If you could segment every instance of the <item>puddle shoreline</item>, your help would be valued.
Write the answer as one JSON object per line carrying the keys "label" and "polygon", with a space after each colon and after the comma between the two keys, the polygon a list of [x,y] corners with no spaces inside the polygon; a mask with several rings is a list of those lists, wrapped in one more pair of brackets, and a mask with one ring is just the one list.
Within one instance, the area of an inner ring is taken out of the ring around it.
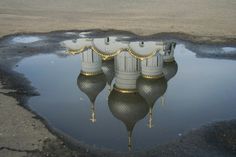
{"label": "puddle shoreline", "polygon": [[[66,136],[61,133],[54,128],[49,125],[45,120],[36,113],[31,110],[27,105],[25,105],[29,98],[33,96],[37,96],[37,89],[31,86],[30,81],[21,74],[14,71],[12,71],[14,66],[22,59],[26,57],[33,56],[31,55],[33,54],[26,54],[24,57],[24,53],[18,54],[20,53],[15,52],[15,54],[20,56],[23,57],[19,60],[15,61],[10,61],[7,65],[3,66],[2,65],[0,61],[0,75],[1,73],[0,81],[5,83],[4,87],[7,89],[12,89],[17,91],[15,92],[11,92],[6,94],[6,95],[14,97],[18,102],[20,106],[24,108],[28,111],[37,116],[33,117],[39,120],[39,121],[43,123],[52,134],[57,136],[59,140],[61,140],[65,142],[65,144],[68,148],[72,148],[71,152],[74,149],[83,149],[79,151],[81,151],[88,155],[95,156],[94,152],[99,155],[103,154],[104,155],[103,151],[99,152],[96,151],[98,150],[91,150],[92,152],[91,154],[87,152],[86,148],[82,148],[85,147],[78,144],[80,143],[74,142],[73,141],[73,140]],[[236,39],[232,39],[234,40],[230,40],[218,43],[218,44],[226,46],[235,46],[236,44]],[[108,156],[120,156],[118,155],[113,155],[113,153],[108,151],[104,153]],[[185,34],[177,35],[179,34],[175,35],[179,38],[183,38],[186,37]],[[6,36],[0,39],[0,43],[3,38],[7,38],[10,36],[15,36],[17,34]],[[212,44],[217,44],[217,42],[209,42],[205,41],[204,43]],[[204,41],[199,41],[197,38],[197,40],[192,43],[201,43]],[[166,38],[172,38],[171,34],[170,36],[166,36]],[[41,54],[36,52],[33,55]],[[192,36],[188,38],[194,38],[192,39],[196,38]],[[14,52],[13,54],[9,54],[14,57]],[[35,36],[39,34],[35,32]],[[61,32],[59,31],[55,31],[52,33],[57,32]],[[165,146],[165,144],[160,146],[161,147]],[[45,35],[46,33],[39,33]],[[51,150],[52,152],[48,152],[52,154],[53,150]],[[30,35],[34,35],[34,34],[30,33]],[[0,53],[0,56],[2,56],[2,53]],[[226,120],[224,123],[228,123]],[[17,33],[18,36],[20,34],[18,33]],[[234,120],[233,123],[236,123]],[[181,141],[181,140],[177,142],[177,143]],[[161,35],[165,36],[164,34]],[[25,35],[25,33],[22,34]],[[56,49],[59,47],[55,48]],[[231,122],[233,121],[228,121]],[[200,130],[202,129],[201,127]]]}
{"label": "puddle shoreline", "polygon": [[6,38],[22,35],[45,35],[57,33],[76,32],[76,33],[85,32],[92,32],[100,34],[107,34],[111,35],[124,34],[133,35],[137,37],[137,38],[148,39],[154,39],[158,38],[162,40],[167,40],[169,39],[174,40],[178,40],[186,42],[189,42],[193,44],[200,44],[228,46],[236,46],[236,38],[232,37],[224,36],[201,36],[193,35],[185,33],[179,32],[164,32],[153,34],[142,36],[129,31],[123,30],[116,30],[110,29],[106,30],[98,29],[91,29],[77,30],[73,29],[71,30],[60,30],[45,32],[21,32],[5,35],[4,35],[0,37],[0,41]]}

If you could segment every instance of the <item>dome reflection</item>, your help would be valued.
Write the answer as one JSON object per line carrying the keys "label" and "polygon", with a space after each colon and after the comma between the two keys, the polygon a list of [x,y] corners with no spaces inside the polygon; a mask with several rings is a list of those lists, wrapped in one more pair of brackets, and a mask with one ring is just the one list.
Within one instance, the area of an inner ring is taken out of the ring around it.
{"label": "dome reflection", "polygon": [[113,79],[115,75],[114,66],[114,60],[112,59],[108,59],[110,60],[106,60],[102,61],[102,70],[105,75],[107,84],[108,84],[109,88],[109,90],[111,90],[111,86]]}
{"label": "dome reflection", "polygon": [[152,112],[154,105],[158,98],[159,99],[164,94],[167,88],[167,82],[165,78],[164,77],[157,79],[148,79],[143,77],[139,77],[137,81],[137,84],[138,90],[141,96],[144,97],[149,106],[149,116],[148,127],[151,128],[153,127],[152,120]]}
{"label": "dome reflection", "polygon": [[130,151],[132,147],[131,136],[132,138],[132,132],[136,123],[147,115],[149,106],[148,105],[141,95],[138,93],[123,93],[119,92],[114,89],[113,89],[108,98],[108,105],[110,110],[114,117],[115,117],[120,120],[125,124],[128,134],[128,147]]}
{"label": "dome reflection", "polygon": [[96,98],[101,91],[105,88],[106,83],[106,79],[104,74],[102,73],[98,75],[90,76],[83,75],[82,73],[78,76],[77,80],[77,84],[80,90],[87,95],[90,100],[91,104],[91,109],[92,111],[90,120],[94,123],[95,121],[96,123],[95,106],[95,102]]}
{"label": "dome reflection", "polygon": [[167,80],[168,81],[175,76],[178,70],[178,66],[176,61],[171,61],[173,62],[165,62],[163,65],[163,71],[164,75]]}
{"label": "dome reflection", "polygon": [[[142,119],[148,114],[148,127],[152,129],[153,123],[152,125],[153,117],[152,119],[154,105],[158,99],[162,98],[162,103],[164,103],[164,95],[167,89],[167,82],[177,74],[178,67],[174,57],[174,51],[176,44],[173,42],[147,41],[116,41],[117,37],[102,37],[100,38],[88,38],[90,39],[83,38],[79,39],[74,43],[70,41],[66,41],[62,43],[74,54],[78,54],[81,53],[81,72],[77,79],[77,84],[80,90],[87,95],[91,103],[91,117],[90,119],[93,123],[96,122],[95,105],[95,101],[100,92],[105,88],[106,84],[109,86],[109,91],[111,91],[108,97],[108,107],[113,116],[124,123],[128,134],[128,149],[131,150],[132,146],[132,133],[136,123]],[[112,91],[111,89],[113,78],[114,79],[114,83]]]}

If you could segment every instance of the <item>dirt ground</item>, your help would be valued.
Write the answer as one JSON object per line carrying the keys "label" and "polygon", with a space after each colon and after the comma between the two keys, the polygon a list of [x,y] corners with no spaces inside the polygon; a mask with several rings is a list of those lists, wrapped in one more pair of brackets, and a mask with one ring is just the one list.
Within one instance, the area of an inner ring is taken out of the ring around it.
{"label": "dirt ground", "polygon": [[17,156],[25,156],[29,152],[33,151],[36,149],[42,150],[43,143],[46,139],[50,138],[51,139],[55,139],[55,136],[49,133],[49,132],[41,122],[36,119],[32,118],[34,115],[21,107],[17,105],[17,101],[12,97],[4,95],[4,93],[15,92],[12,90],[2,89],[2,85],[0,81],[0,125],[0,147],[3,151],[0,151],[0,156],[4,157]]}
{"label": "dirt ground", "polygon": [[[175,32],[184,33],[198,37],[215,39],[224,38],[236,39],[236,0],[230,0],[149,0],[147,1],[141,0],[63,0],[0,0],[0,37],[5,35],[23,32],[45,32],[57,30],[106,29],[114,29],[131,31],[140,35],[145,35],[164,32]],[[19,101],[5,93],[14,92],[14,90],[8,89],[3,89],[2,82],[0,84],[0,157],[47,156],[97,156],[95,155],[87,155],[87,151],[81,150],[75,152],[63,144],[61,140],[51,133],[41,121],[35,118],[35,115],[18,105]],[[208,143],[205,143],[205,139],[202,139],[205,144],[200,143],[201,146],[198,150],[199,143],[193,144],[188,142],[194,140],[191,135],[186,142],[180,141],[171,145],[164,146],[150,152],[145,156],[156,156],[157,154],[161,156],[187,156],[195,154],[195,152],[201,152],[206,156],[217,156],[208,149]],[[3,59],[0,65],[5,65],[2,51],[0,51],[0,60]],[[233,140],[233,148],[230,147],[231,152],[235,153],[235,143]],[[213,148],[210,146],[214,151],[218,150],[218,146]],[[219,154],[217,151],[218,156],[225,156],[225,154]],[[226,130],[236,131],[231,128]],[[97,155],[100,156],[110,156],[108,155]],[[179,143],[183,143],[181,148]],[[229,135],[233,135],[230,131]],[[231,137],[228,139],[236,139]]]}
{"label": "dirt ground", "polygon": [[236,0],[150,0],[147,1],[143,0],[77,0],[11,0],[0,0],[0,36],[20,32],[46,32],[55,30],[82,29],[93,29],[97,28],[102,29],[115,29],[131,31],[140,35],[144,35],[163,32],[180,32],[198,36],[210,36],[219,37],[236,38]]}

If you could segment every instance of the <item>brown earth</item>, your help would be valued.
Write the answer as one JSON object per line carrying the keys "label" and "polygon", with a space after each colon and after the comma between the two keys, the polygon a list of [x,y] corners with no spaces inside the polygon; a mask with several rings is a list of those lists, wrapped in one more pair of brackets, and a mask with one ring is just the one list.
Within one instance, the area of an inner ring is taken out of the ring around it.
{"label": "brown earth", "polygon": [[115,29],[131,31],[137,34],[142,35],[164,32],[178,32],[196,36],[207,37],[213,37],[218,38],[222,37],[227,38],[236,38],[236,0],[150,0],[146,1],[142,0],[85,0],[30,0],[0,0],[0,36],[21,32],[46,32],[55,30],[86,29]]}

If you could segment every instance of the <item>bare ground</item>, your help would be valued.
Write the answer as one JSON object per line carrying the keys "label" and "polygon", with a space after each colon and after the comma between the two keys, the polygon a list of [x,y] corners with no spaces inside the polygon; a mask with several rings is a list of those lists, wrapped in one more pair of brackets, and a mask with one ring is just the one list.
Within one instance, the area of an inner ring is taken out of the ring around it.
{"label": "bare ground", "polygon": [[151,0],[147,1],[141,0],[87,0],[33,0],[0,0],[0,36],[21,32],[46,32],[56,30],[62,30],[75,29],[79,30],[86,29],[114,29],[131,31],[140,35],[145,35],[164,32],[178,32],[205,38],[212,37],[216,39],[219,38],[236,38],[236,0],[189,0]]}

